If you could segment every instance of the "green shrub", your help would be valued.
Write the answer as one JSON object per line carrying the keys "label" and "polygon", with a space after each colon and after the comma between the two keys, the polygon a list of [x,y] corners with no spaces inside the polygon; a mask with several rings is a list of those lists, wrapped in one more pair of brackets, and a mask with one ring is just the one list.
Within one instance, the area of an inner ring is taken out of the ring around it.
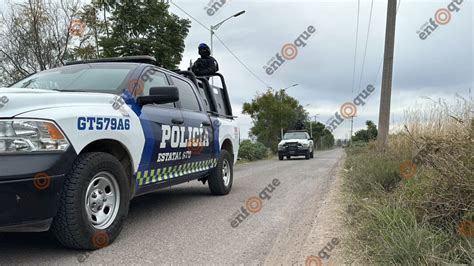
{"label": "green shrub", "polygon": [[261,160],[262,159],[267,158],[268,151],[266,147],[261,143],[257,142],[253,142],[249,140],[244,140],[240,143],[239,156],[240,158],[251,161]]}

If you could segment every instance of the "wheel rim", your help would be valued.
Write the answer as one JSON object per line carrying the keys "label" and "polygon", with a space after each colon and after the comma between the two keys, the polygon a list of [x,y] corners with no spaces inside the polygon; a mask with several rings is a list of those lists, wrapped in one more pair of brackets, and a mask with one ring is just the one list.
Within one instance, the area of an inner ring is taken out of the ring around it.
{"label": "wheel rim", "polygon": [[95,229],[102,230],[107,228],[114,222],[118,212],[120,204],[120,192],[118,183],[113,175],[108,172],[100,172],[93,177],[88,186],[85,198],[85,207],[88,219],[90,223]]}
{"label": "wheel rim", "polygon": [[227,160],[224,159],[223,163],[222,172],[222,176],[224,183],[225,186],[228,187],[230,183],[231,173],[230,169],[230,165]]}

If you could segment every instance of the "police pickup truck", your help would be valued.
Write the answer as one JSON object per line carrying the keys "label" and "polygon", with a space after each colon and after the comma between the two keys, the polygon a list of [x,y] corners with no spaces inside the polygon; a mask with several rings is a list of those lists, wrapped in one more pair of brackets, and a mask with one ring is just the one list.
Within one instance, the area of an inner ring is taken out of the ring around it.
{"label": "police pickup truck", "polygon": [[[153,57],[140,56],[103,59],[70,63],[65,66],[37,73],[0,90],[0,232],[35,232],[51,230],[62,245],[72,248],[91,250],[101,248],[112,242],[119,234],[129,210],[129,203],[132,198],[166,187],[194,180],[207,181],[211,194],[224,195],[230,192],[233,181],[233,167],[238,155],[240,133],[233,116],[228,94],[223,76],[217,73],[211,77],[197,77],[189,71],[169,71],[160,67]],[[220,80],[223,88],[209,85],[209,78]]]}
{"label": "police pickup truck", "polygon": [[293,156],[300,156],[304,155],[306,159],[314,158],[314,145],[313,138],[309,135],[307,131],[303,130],[291,130],[293,131],[288,131],[278,145],[278,152],[279,160],[283,160],[286,156],[289,160]]}

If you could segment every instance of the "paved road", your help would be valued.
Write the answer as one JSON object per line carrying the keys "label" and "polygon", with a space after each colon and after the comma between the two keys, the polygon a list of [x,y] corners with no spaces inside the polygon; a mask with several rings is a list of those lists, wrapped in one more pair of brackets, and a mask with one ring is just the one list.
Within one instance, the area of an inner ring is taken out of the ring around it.
{"label": "paved road", "polygon": [[[295,248],[303,242],[315,220],[319,204],[325,196],[334,177],[335,167],[344,154],[341,149],[315,153],[315,158],[310,160],[298,159],[287,161],[270,160],[237,165],[234,170],[234,185],[230,195],[223,197],[211,196],[207,187],[195,181],[134,199],[131,204],[129,217],[120,236],[110,247],[94,252],[87,252],[64,249],[47,233],[16,233],[0,234],[0,263],[43,263],[66,264],[83,262],[87,264],[103,263],[108,264],[124,263],[129,264],[161,263],[172,264],[254,264],[262,263],[272,257],[287,252],[289,247]],[[271,183],[277,178],[280,184],[275,186],[272,193],[265,193],[272,198],[262,201],[261,210],[255,213],[250,213],[235,229],[231,225],[232,219],[250,197],[256,196]]]}

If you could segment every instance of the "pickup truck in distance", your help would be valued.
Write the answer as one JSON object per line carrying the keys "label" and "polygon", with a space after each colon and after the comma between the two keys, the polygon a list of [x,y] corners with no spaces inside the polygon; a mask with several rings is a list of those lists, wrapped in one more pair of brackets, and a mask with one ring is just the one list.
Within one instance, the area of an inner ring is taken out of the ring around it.
{"label": "pickup truck in distance", "polygon": [[278,152],[279,160],[283,160],[286,156],[289,160],[293,156],[300,156],[304,155],[306,159],[314,158],[314,144],[313,140],[308,133],[304,130],[291,130],[293,131],[288,131],[278,145]]}
{"label": "pickup truck in distance", "polygon": [[215,195],[225,195],[230,192],[233,181],[233,166],[238,156],[240,132],[233,116],[227,89],[222,75],[216,73],[213,78],[221,80],[222,88],[210,85],[207,77],[197,77],[189,71],[171,71],[161,68],[153,57],[136,56],[76,62],[34,74],[7,88],[0,88],[1,107],[0,114],[0,232],[37,232],[51,230],[59,241],[68,248],[92,250],[101,248],[113,242],[120,232],[129,209],[129,203],[132,198],[163,188],[193,180],[207,182],[211,193]]}

